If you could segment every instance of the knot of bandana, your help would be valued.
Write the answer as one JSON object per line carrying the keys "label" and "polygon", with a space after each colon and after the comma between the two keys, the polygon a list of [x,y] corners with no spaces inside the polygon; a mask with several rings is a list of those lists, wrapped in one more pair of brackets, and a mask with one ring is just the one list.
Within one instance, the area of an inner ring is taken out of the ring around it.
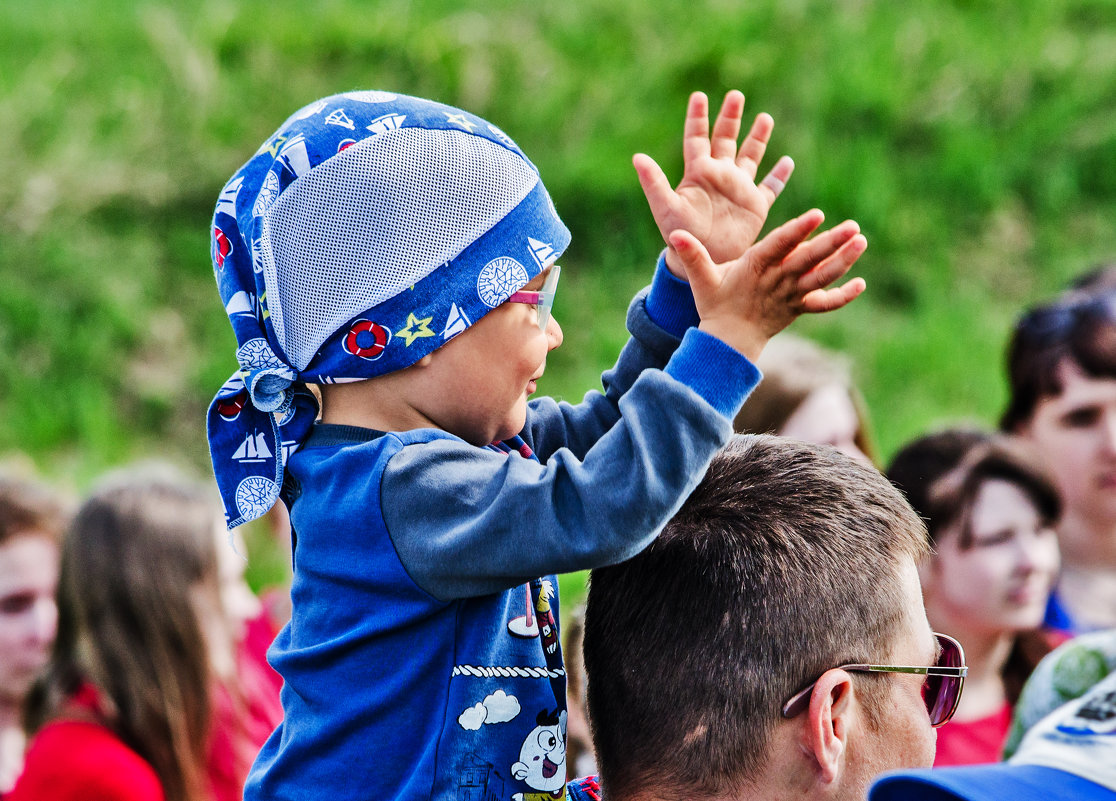
{"label": "knot of bandana", "polygon": [[422,99],[378,91],[360,91],[323,98],[294,113],[223,188],[213,216],[211,250],[216,282],[237,340],[238,371],[220,388],[209,409],[207,429],[212,460],[230,528],[265,514],[278,499],[287,461],[308,435],[319,408],[305,385],[364,380],[404,369],[464,331],[555,261],[569,243],[570,234],[558,217],[535,168],[505,133],[469,112]]}

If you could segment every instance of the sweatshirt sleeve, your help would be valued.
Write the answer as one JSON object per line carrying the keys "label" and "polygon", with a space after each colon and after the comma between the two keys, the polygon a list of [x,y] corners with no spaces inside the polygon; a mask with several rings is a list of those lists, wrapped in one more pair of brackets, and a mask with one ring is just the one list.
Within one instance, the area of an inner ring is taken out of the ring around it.
{"label": "sweatshirt sleeve", "polygon": [[386,464],[381,487],[385,525],[404,566],[418,585],[439,599],[482,595],[515,586],[537,576],[599,567],[627,559],[651,542],[700,480],[710,460],[732,434],[731,417],[760,378],[757,369],[740,354],[697,329],[689,329],[662,369],[642,369],[632,378],[630,387],[615,398],[617,417],[581,456],[568,447],[557,447],[542,464],[513,454],[507,456],[450,438],[405,445]]}
{"label": "sweatshirt sleeve", "polygon": [[677,349],[685,333],[699,321],[689,284],[674,277],[665,266],[665,257],[661,256],[651,286],[637,294],[629,308],[626,323],[630,336],[615,365],[602,375],[603,392],[591,391],[576,405],[544,397],[531,401],[527,424],[523,436],[544,463],[553,452],[564,446],[579,458],[620,418],[618,402],[645,369],[662,369]]}

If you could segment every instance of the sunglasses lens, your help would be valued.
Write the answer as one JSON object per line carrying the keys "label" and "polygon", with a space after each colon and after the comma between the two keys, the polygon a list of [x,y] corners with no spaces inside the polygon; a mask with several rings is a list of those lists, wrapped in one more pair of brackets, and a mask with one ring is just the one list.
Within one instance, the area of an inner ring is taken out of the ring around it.
{"label": "sunglasses lens", "polygon": [[[924,685],[923,696],[932,726],[940,726],[951,718],[958,704],[963,683],[963,678],[950,676],[928,676]],[[938,640],[941,650],[935,666],[955,668],[962,666],[962,657],[960,647],[953,639],[938,635]]]}

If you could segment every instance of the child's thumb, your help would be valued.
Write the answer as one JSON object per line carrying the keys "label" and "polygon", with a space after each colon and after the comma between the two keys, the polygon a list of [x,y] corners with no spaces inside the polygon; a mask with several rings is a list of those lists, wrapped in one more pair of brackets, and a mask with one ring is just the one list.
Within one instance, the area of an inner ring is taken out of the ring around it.
{"label": "child's thumb", "polygon": [[676,230],[669,235],[668,240],[678,254],[686,270],[687,278],[696,297],[703,297],[714,290],[717,284],[717,275],[714,263],[707,250],[698,239],[685,230]]}

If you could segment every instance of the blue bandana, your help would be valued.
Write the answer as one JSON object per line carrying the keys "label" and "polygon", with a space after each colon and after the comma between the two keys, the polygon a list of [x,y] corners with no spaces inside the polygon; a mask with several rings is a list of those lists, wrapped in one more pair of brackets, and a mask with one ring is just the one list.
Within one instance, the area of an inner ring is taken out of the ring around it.
{"label": "blue bandana", "polygon": [[504,132],[468,112],[419,98],[374,91],[345,93],[319,100],[295,113],[227,183],[218,200],[212,226],[212,256],[217,284],[237,340],[238,369],[220,389],[209,409],[207,427],[211,455],[229,529],[265,514],[278,499],[285,462],[306,438],[318,412],[316,400],[304,385],[363,380],[406,368],[466,329],[513,294],[558,257],[571,240],[532,164]]}

